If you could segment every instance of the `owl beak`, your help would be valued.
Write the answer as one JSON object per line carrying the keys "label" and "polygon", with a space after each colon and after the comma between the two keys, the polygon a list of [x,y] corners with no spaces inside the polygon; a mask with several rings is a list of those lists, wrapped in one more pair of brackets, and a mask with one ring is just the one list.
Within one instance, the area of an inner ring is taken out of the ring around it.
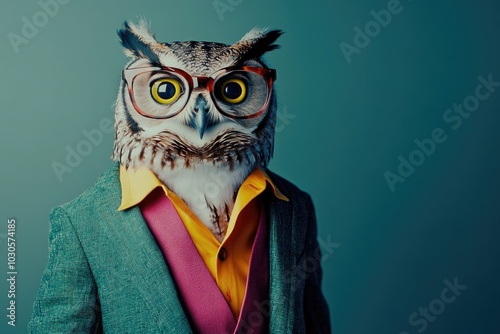
{"label": "owl beak", "polygon": [[194,108],[194,115],[191,120],[191,126],[198,131],[201,140],[203,136],[207,128],[211,125],[210,116],[208,112],[209,110],[209,105],[205,98],[201,94],[197,97]]}

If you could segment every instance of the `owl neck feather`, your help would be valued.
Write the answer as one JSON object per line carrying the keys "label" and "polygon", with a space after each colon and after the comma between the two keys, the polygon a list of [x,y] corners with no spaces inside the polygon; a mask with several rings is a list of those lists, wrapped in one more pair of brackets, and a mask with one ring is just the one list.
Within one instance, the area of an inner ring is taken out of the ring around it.
{"label": "owl neck feather", "polygon": [[181,198],[201,221],[210,229],[217,239],[222,240],[226,232],[238,189],[250,173],[258,166],[265,168],[270,157],[269,142],[263,141],[263,137],[257,138],[229,132],[218,135],[218,140],[206,145],[202,148],[191,147],[175,134],[164,132],[152,137],[141,139],[136,136],[117,138],[115,145],[114,158],[127,168],[147,168],[154,172],[158,179]]}
{"label": "owl neck feather", "polygon": [[243,182],[252,171],[257,167],[265,168],[272,156],[274,139],[274,129],[276,114],[273,105],[272,112],[268,112],[255,131],[249,135],[232,130],[228,130],[218,134],[212,141],[200,147],[193,146],[182,137],[175,133],[164,131],[153,135],[147,134],[142,128],[132,129],[130,123],[127,119],[125,109],[119,102],[115,118],[115,142],[113,156],[113,160],[118,161],[125,167],[134,169],[147,168],[154,172],[158,179],[179,196],[193,212],[213,233],[220,241],[224,237],[238,190]]}

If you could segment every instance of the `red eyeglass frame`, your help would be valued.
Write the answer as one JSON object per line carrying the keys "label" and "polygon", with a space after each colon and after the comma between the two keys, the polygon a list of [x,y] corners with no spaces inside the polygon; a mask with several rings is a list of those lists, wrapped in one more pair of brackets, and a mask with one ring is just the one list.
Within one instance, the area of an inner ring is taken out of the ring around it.
{"label": "red eyeglass frame", "polygon": [[[184,70],[172,67],[155,66],[149,67],[143,67],[131,68],[123,70],[122,77],[125,81],[127,85],[129,96],[134,107],[138,113],[147,118],[160,119],[165,119],[173,117],[183,111],[189,100],[191,94],[194,89],[199,87],[203,87],[209,91],[213,102],[219,112],[225,116],[235,119],[251,119],[259,116],[267,109],[271,96],[273,82],[277,80],[276,70],[267,68],[247,66],[232,66],[221,69],[208,76],[192,76]],[[145,113],[136,103],[133,91],[134,81],[139,74],[146,72],[156,72],[165,71],[170,72],[182,77],[188,84],[187,96],[185,104],[176,112],[167,116],[155,116]],[[218,104],[214,94],[214,87],[216,82],[225,74],[233,71],[246,71],[256,73],[264,79],[267,85],[267,96],[263,107],[256,113],[249,115],[236,115],[225,112]]]}

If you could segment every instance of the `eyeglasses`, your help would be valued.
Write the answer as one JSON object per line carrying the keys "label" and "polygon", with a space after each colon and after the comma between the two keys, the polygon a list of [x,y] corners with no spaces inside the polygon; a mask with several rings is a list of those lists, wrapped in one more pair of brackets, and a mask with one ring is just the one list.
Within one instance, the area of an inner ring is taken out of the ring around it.
{"label": "eyeglasses", "polygon": [[266,109],[270,100],[273,83],[276,79],[276,71],[272,69],[246,66],[235,66],[221,69],[208,76],[192,76],[181,69],[170,67],[142,67],[123,70],[123,78],[126,82],[131,101],[138,113],[148,118],[163,119],[175,116],[185,108],[194,89],[201,87],[207,89],[218,111],[225,116],[236,119],[249,119],[261,115]]}

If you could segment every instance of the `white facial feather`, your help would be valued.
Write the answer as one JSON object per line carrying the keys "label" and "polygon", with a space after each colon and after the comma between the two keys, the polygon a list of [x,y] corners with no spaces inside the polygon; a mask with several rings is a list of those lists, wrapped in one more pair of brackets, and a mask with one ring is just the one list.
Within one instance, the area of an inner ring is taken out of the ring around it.
{"label": "white facial feather", "polygon": [[[209,229],[213,230],[212,217],[213,211],[207,205],[207,203],[224,203],[229,205],[229,212],[231,212],[235,193],[235,189],[239,189],[240,181],[246,177],[249,171],[250,165],[242,165],[235,169],[231,170],[228,168],[221,168],[208,163],[203,164],[197,164],[191,168],[186,168],[183,166],[176,167],[169,171],[169,173],[162,174],[162,181],[166,184],[170,184],[173,191],[180,197],[184,199],[186,203],[196,215]],[[224,211],[222,205],[220,211]]]}
{"label": "white facial feather", "polygon": [[268,27],[261,28],[257,27],[255,27],[247,33],[241,38],[239,42],[253,40],[258,39],[262,37],[267,34],[270,30]]}

